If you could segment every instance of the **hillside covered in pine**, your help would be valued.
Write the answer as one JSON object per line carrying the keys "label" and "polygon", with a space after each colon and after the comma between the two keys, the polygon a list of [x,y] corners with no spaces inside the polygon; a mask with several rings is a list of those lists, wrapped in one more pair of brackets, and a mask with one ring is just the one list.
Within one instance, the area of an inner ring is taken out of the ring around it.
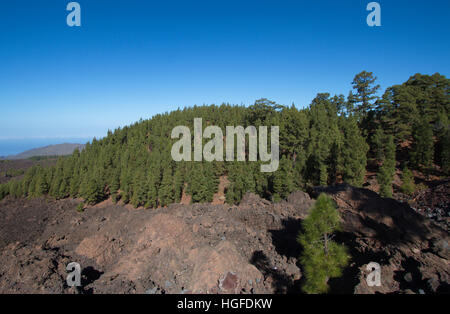
{"label": "hillside covered in pine", "polygon": [[[309,106],[302,109],[296,107],[280,105],[266,99],[260,99],[248,107],[228,104],[192,107],[161,114],[126,127],[110,131],[105,138],[87,143],[83,150],[74,152],[71,156],[61,157],[55,165],[50,167],[37,166],[30,168],[20,180],[12,180],[0,186],[0,200],[8,195],[15,197],[36,197],[47,195],[57,199],[82,197],[86,204],[95,204],[110,197],[115,202],[120,200],[138,207],[154,208],[180,202],[183,194],[190,195],[192,202],[211,202],[218,189],[220,176],[227,176],[229,183],[225,190],[226,202],[238,203],[246,192],[252,192],[275,202],[287,197],[293,190],[304,190],[313,186],[322,186],[345,182],[354,186],[363,186],[368,171],[376,172],[381,196],[392,197],[394,175],[398,169],[402,174],[402,191],[407,194],[415,191],[413,171],[445,177],[450,174],[450,80],[441,74],[428,75],[416,74],[401,84],[392,86],[381,92],[373,74],[365,71],[356,75],[352,83],[353,90],[346,96],[323,93],[318,94]],[[171,156],[171,147],[176,140],[171,139],[171,131],[175,126],[184,125],[189,126],[192,134],[194,118],[203,118],[203,128],[212,125],[218,126],[224,130],[226,126],[279,126],[280,162],[278,170],[272,173],[260,172],[260,162],[174,162]]]}

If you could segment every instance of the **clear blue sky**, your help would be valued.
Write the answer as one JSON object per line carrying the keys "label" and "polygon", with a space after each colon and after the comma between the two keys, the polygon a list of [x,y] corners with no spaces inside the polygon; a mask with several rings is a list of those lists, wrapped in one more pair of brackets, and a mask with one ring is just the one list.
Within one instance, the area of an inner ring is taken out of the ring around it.
{"label": "clear blue sky", "polygon": [[145,1],[79,0],[82,11],[82,26],[70,28],[66,24],[66,5],[71,1],[59,0],[0,1],[0,138],[57,137],[81,137],[104,136],[108,130],[179,107],[225,102],[249,105],[256,99],[266,97],[286,106],[294,102],[299,108],[308,105],[317,92],[343,93],[347,96],[353,76],[362,70],[373,71],[383,88],[407,80],[410,75],[418,72],[429,74],[437,72],[450,76],[450,29],[449,24],[450,0],[389,0],[379,1],[382,9],[382,27],[370,28],[366,23],[368,0],[324,0],[292,1],[272,0]]}

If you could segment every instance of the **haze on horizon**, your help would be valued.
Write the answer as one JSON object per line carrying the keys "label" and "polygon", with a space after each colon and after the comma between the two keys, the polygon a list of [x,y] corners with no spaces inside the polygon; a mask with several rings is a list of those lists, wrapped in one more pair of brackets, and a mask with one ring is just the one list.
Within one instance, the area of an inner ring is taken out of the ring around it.
{"label": "haze on horizon", "polygon": [[66,21],[68,1],[5,1],[0,4],[1,49],[0,54],[0,139],[35,138],[88,138],[105,136],[108,130],[133,123],[141,118],[187,106],[226,103],[251,105],[258,98],[264,97],[285,105],[307,106],[318,92],[348,95],[354,75],[363,70],[374,72],[382,88],[405,81],[415,73],[432,74],[436,72],[448,76],[450,72],[448,14],[450,7],[449,1],[378,1],[382,9],[382,27],[368,27],[366,23],[368,1],[355,0],[337,1],[173,1],[169,3],[148,1],[78,1],[82,9],[82,27],[68,27]]}

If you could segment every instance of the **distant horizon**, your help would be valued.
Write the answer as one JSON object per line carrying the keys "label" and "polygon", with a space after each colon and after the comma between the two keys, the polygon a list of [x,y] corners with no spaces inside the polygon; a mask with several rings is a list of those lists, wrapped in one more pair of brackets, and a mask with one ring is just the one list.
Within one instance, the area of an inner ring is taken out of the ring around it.
{"label": "distant horizon", "polygon": [[6,157],[19,154],[32,149],[39,148],[47,146],[67,143],[74,144],[85,144],[90,141],[95,137],[66,137],[64,138],[35,138],[13,139],[0,139],[0,157]]}

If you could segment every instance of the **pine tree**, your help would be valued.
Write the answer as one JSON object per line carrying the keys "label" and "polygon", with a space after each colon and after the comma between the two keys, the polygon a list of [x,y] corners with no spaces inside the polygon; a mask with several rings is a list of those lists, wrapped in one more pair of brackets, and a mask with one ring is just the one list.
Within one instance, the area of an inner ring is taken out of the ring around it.
{"label": "pine tree", "polygon": [[308,217],[303,222],[303,232],[298,235],[297,240],[303,247],[303,252],[300,259],[305,275],[305,282],[303,289],[307,294],[325,293],[329,290],[328,281],[330,279],[342,276],[342,269],[347,265],[350,258],[344,246],[332,241],[333,235],[339,228],[340,220],[340,216],[331,198],[325,194],[322,193],[318,198]]}
{"label": "pine tree", "polygon": [[79,169],[75,169],[71,179],[69,181],[69,192],[70,196],[74,198],[78,197],[80,188],[80,176],[78,170]]}
{"label": "pine tree", "polygon": [[321,93],[316,96],[312,103],[308,112],[310,121],[309,136],[307,143],[306,152],[305,176],[308,181],[315,185],[327,185],[329,180],[329,164],[331,150],[334,144],[340,141],[338,138],[340,135],[338,124],[337,107],[331,102],[329,93]]}
{"label": "pine tree", "polygon": [[55,197],[53,198],[59,199],[61,198],[60,189],[60,188],[63,183],[63,172],[61,168],[57,166],[57,167],[54,173],[49,191],[50,196]]}
{"label": "pine tree", "polygon": [[384,166],[381,166],[377,175],[377,180],[379,184],[379,192],[380,196],[384,197],[388,197],[391,198],[392,196],[392,182],[393,178],[392,173],[389,168],[383,165]]}
{"label": "pine tree", "polygon": [[340,169],[342,174],[343,181],[355,186],[361,187],[364,182],[367,161],[366,156],[368,150],[368,146],[365,141],[359,129],[355,118],[352,115],[342,121],[343,126],[342,126],[344,137],[341,153]]}
{"label": "pine tree", "polygon": [[[293,174],[294,188],[302,190],[305,189],[306,183],[305,174],[306,162],[305,157],[306,159],[306,154],[302,151],[297,157],[297,158],[294,164]],[[262,184],[258,182],[257,184],[257,188]]]}
{"label": "pine tree", "polygon": [[352,91],[350,91],[348,97],[347,96],[346,109],[346,115],[349,115],[354,113],[356,101],[356,98]]}
{"label": "pine tree", "polygon": [[188,177],[188,192],[192,197],[193,202],[203,202],[207,199],[208,191],[208,182],[203,169],[203,163],[199,162],[195,162],[189,172]]}
{"label": "pine tree", "polygon": [[377,180],[380,186],[380,195],[383,197],[392,197],[392,186],[393,178],[395,174],[395,167],[396,163],[395,152],[396,148],[395,147],[393,136],[389,135],[387,138],[386,147],[384,155],[384,160],[382,165],[379,170],[379,172],[377,176]]}
{"label": "pine tree", "polygon": [[374,160],[378,163],[382,163],[384,156],[384,141],[386,137],[384,132],[382,128],[377,128],[373,135],[371,139],[371,149]]}
{"label": "pine tree", "polygon": [[179,166],[176,169],[173,176],[173,201],[177,203],[179,203],[181,200],[183,190],[184,182],[184,175],[183,171],[184,169]]}
{"label": "pine tree", "polygon": [[377,110],[382,129],[388,134],[394,135],[396,143],[404,142],[411,139],[413,125],[419,121],[422,117],[420,114],[418,107],[418,93],[420,93],[416,88],[404,84],[400,85],[395,85],[387,89],[379,103]]}
{"label": "pine tree", "polygon": [[438,116],[435,126],[436,131],[437,141],[435,148],[435,161],[441,168],[444,174],[450,174],[450,124],[448,115],[443,111],[441,111]]}
{"label": "pine tree", "polygon": [[252,125],[257,127],[261,125],[276,125],[272,123],[274,116],[276,116],[277,111],[284,107],[279,105],[273,101],[263,98],[255,101],[253,105],[249,107],[246,118],[248,125]]}
{"label": "pine tree", "polygon": [[325,163],[321,163],[319,169],[319,183],[321,186],[325,186],[328,185],[328,168],[326,164]]}
{"label": "pine tree", "polygon": [[69,192],[69,185],[67,184],[67,180],[66,180],[63,178],[60,185],[58,190],[58,194],[57,198],[59,199],[63,199],[68,197],[70,193]]}
{"label": "pine tree", "polygon": [[13,180],[9,182],[9,195],[15,198],[19,198],[25,196],[26,194],[23,189],[23,187],[20,181]]}
{"label": "pine tree", "polygon": [[[254,169],[252,172],[251,170],[254,187],[254,192],[260,196],[266,199],[270,197],[270,181],[273,175],[268,173],[260,172],[260,165],[263,164],[259,161],[253,165]],[[301,177],[297,177],[293,177],[301,181]],[[297,164],[299,161],[297,157],[297,159]]]}
{"label": "pine tree", "polygon": [[[35,175],[36,175],[37,167],[33,166],[26,172],[24,177],[20,183],[21,187],[21,191],[23,191],[23,196],[33,196],[33,195],[35,191],[35,184],[36,180]],[[13,192],[9,194],[13,195]]]}
{"label": "pine tree", "polygon": [[340,170],[342,166],[342,154],[341,152],[343,144],[343,138],[340,136],[332,145],[330,151],[329,157],[327,161],[328,167],[328,175],[329,173],[328,181],[331,185],[337,183]]}
{"label": "pine tree", "polygon": [[92,176],[86,175],[81,188],[81,195],[85,200],[87,204],[93,205],[103,200],[105,195],[104,194],[103,188],[97,180]]}
{"label": "pine tree", "polygon": [[6,197],[9,193],[9,189],[7,185],[8,184],[0,184],[0,200],[1,200]]}
{"label": "pine tree", "polygon": [[125,167],[123,167],[121,172],[120,183],[120,188],[121,190],[120,195],[121,199],[125,204],[129,202],[131,197],[132,189],[132,180],[131,169],[129,169]]}
{"label": "pine tree", "polygon": [[44,169],[40,169],[37,173],[36,185],[35,196],[42,196],[48,193],[49,187],[48,183],[47,182],[47,177],[46,173]]}
{"label": "pine tree", "polygon": [[415,190],[414,178],[412,172],[406,167],[405,166],[402,172],[402,181],[401,191],[404,193],[409,195],[413,193]]}
{"label": "pine tree", "polygon": [[275,202],[279,202],[280,200],[285,198],[292,192],[294,188],[293,171],[292,161],[287,158],[283,156],[280,161],[278,170],[274,173],[273,186],[274,194],[274,198],[273,198]]}
{"label": "pine tree", "polygon": [[147,203],[147,199],[148,193],[147,186],[145,178],[145,172],[138,170],[134,177],[133,183],[133,187],[132,191],[133,191],[131,199],[131,204],[136,208],[144,205]]}
{"label": "pine tree", "polygon": [[161,206],[166,206],[174,202],[175,197],[174,186],[174,179],[172,173],[172,169],[168,166],[166,166],[163,171],[162,179],[160,188],[158,193]]}
{"label": "pine tree", "polygon": [[431,127],[429,123],[425,120],[418,123],[415,127],[413,133],[413,146],[411,152],[411,160],[414,166],[418,169],[422,167],[428,168],[432,165],[433,159],[434,150],[433,149],[434,145],[433,136],[433,132]]}
{"label": "pine tree", "polygon": [[439,144],[440,142],[440,147],[439,162],[442,170],[446,175],[450,175],[450,128],[447,128],[446,132],[444,133],[440,139]]}
{"label": "pine tree", "polygon": [[298,155],[302,153],[302,148],[304,144],[308,137],[308,123],[309,125],[308,117],[305,111],[298,111],[293,105],[289,108],[285,107],[281,112],[280,134],[284,135],[280,139],[280,151],[291,156],[293,161],[296,162]]}
{"label": "pine tree", "polygon": [[157,208],[159,204],[158,197],[159,174],[159,169],[156,171],[154,168],[149,171],[147,178],[146,184],[147,188],[147,202],[144,207],[151,208]]}
{"label": "pine tree", "polygon": [[371,72],[362,71],[361,73],[357,74],[354,78],[352,83],[353,87],[356,91],[355,101],[356,105],[356,111],[360,116],[366,117],[369,111],[374,109],[374,100],[378,99],[376,95],[377,91],[379,90],[380,86],[375,84],[377,78],[373,76],[373,73]]}
{"label": "pine tree", "polygon": [[230,185],[228,187],[226,191],[226,199],[227,203],[232,204],[236,204],[240,202],[245,193],[251,191],[251,186],[249,186],[250,178],[245,178],[246,174],[245,175],[245,170],[241,163],[235,161],[228,166],[228,177],[230,181]]}

